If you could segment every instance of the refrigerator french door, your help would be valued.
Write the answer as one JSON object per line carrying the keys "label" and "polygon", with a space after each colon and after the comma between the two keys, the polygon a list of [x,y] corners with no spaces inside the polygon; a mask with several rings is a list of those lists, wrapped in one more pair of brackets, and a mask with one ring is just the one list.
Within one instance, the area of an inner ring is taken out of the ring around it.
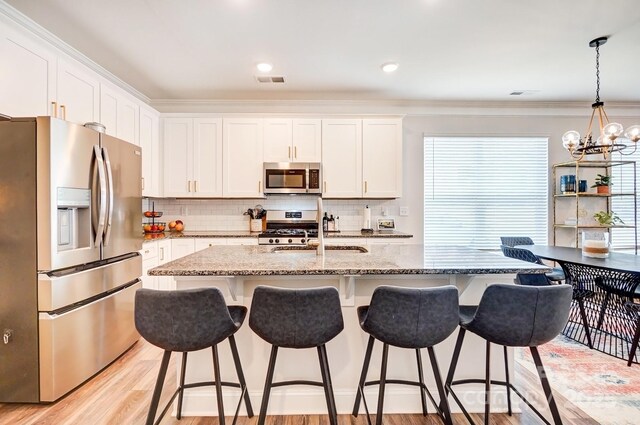
{"label": "refrigerator french door", "polygon": [[84,127],[49,117],[36,117],[0,122],[0,219],[10,220],[11,226],[0,225],[0,330],[3,334],[0,351],[0,402],[52,402],[90,378],[128,349],[139,338],[133,322],[134,293],[141,285],[140,228],[141,218],[141,151],[139,147]]}

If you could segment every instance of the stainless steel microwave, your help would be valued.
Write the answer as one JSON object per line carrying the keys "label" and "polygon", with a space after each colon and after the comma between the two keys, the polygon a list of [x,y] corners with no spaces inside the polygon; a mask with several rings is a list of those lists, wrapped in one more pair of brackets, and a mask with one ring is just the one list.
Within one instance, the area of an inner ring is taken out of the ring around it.
{"label": "stainless steel microwave", "polygon": [[264,163],[264,185],[263,190],[265,194],[321,194],[321,183],[322,179],[320,163],[298,163],[279,162],[275,163]]}

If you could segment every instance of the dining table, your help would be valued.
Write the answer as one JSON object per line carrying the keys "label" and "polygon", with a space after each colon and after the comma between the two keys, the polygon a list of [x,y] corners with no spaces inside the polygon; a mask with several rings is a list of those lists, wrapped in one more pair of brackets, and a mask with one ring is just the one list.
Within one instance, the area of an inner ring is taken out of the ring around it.
{"label": "dining table", "polygon": [[[638,363],[638,352],[630,353],[633,338],[638,321],[634,314],[624,304],[640,300],[640,256],[634,254],[611,251],[606,258],[596,258],[585,256],[580,248],[537,245],[520,245],[519,248],[528,250],[540,258],[558,263],[564,271],[567,283],[572,285],[575,290],[593,291],[593,296],[585,300],[584,305],[590,334],[594,349],[625,360],[632,358],[633,362]],[[577,303],[574,301],[568,323],[563,331],[564,335],[578,342],[587,344],[587,337]]]}

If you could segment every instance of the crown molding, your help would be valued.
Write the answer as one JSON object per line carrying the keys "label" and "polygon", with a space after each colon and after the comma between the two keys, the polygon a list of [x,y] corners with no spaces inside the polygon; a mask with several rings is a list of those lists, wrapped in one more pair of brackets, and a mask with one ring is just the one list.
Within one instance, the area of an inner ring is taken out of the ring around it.
{"label": "crown molding", "polygon": [[[247,113],[328,114],[410,115],[435,115],[516,116],[551,116],[562,117],[587,116],[591,113],[590,102],[540,102],[470,101],[430,101],[408,100],[246,100],[152,99],[150,105],[162,113]],[[640,103],[608,103],[607,107],[611,115],[626,117],[640,117]]]}
{"label": "crown molding", "polygon": [[111,83],[126,91],[146,104],[150,104],[150,98],[145,95],[86,56],[25,15],[2,0],[0,0],[0,14],[8,18],[10,22],[16,25],[21,29],[25,30],[85,66]]}

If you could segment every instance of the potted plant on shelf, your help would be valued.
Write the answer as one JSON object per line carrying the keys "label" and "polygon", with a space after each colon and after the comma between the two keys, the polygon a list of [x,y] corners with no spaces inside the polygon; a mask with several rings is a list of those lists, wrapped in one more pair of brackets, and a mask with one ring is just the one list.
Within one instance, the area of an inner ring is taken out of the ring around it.
{"label": "potted plant on shelf", "polygon": [[593,217],[594,217],[597,222],[602,226],[608,227],[613,226],[617,224],[625,224],[623,220],[618,217],[616,213],[612,212],[600,211],[595,213]]}
{"label": "potted plant on shelf", "polygon": [[593,187],[597,188],[597,193],[600,194],[609,194],[610,192],[610,186],[613,185],[611,181],[612,177],[607,175],[597,174]]}

